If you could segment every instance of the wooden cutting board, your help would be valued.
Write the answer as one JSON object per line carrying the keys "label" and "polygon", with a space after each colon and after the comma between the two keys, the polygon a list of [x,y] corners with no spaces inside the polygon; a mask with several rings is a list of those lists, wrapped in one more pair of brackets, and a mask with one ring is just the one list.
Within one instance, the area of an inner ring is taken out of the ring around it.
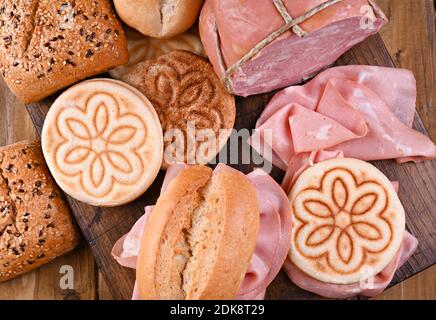
{"label": "wooden cutting board", "polygon": [[[112,208],[99,208],[90,206],[68,197],[66,197],[82,231],[93,252],[97,263],[105,279],[112,296],[116,299],[131,299],[135,275],[133,270],[119,266],[110,254],[113,244],[122,236],[127,233],[144,211],[144,206],[154,204],[159,194],[165,172],[161,172],[151,188],[141,197],[134,202],[120,207]],[[411,163],[398,165],[393,161],[379,161],[373,163],[392,180],[400,180],[400,188],[399,195],[407,213],[407,229],[418,238],[420,242],[419,248],[411,259],[397,272],[391,285],[396,284],[420,272],[436,263],[436,213],[436,184],[434,180],[436,176],[436,161],[427,161],[420,164]],[[375,35],[349,51],[338,60],[337,65],[361,64],[394,67],[392,60],[384,44],[379,35]],[[237,97],[237,117],[235,126],[237,130],[244,128],[253,129],[256,121],[274,93],[270,93],[246,98]],[[267,299],[315,299],[319,297],[302,290],[291,283],[282,271],[267,290]],[[27,109],[38,131],[41,132],[46,113],[56,97],[51,97],[39,103],[28,105]],[[416,113],[414,127],[422,133],[427,134],[420,118]],[[274,168],[272,175],[277,181],[281,181],[284,173]],[[238,166],[233,166],[246,173],[251,171],[252,165]]]}

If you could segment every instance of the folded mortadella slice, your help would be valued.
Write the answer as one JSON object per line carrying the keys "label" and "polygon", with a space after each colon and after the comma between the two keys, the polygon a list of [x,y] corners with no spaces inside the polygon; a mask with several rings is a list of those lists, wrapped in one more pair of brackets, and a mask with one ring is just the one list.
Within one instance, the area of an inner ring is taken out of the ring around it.
{"label": "folded mortadella slice", "polygon": [[301,174],[303,172],[310,167],[320,162],[332,159],[340,158],[344,157],[342,151],[330,151],[320,150],[309,153],[302,153],[294,156],[289,163],[286,172],[285,177],[282,183],[282,187],[288,195],[291,190],[292,186]]}
{"label": "folded mortadella slice", "polygon": [[[260,230],[254,254],[239,292],[237,298],[243,300],[250,300],[263,299],[267,287],[279,272],[287,256],[290,244],[291,232],[291,219],[289,202],[286,195],[279,185],[268,175],[259,168],[246,176],[257,190],[257,194],[260,205]],[[116,242],[111,253],[117,261],[125,267],[136,268],[136,261],[140,248],[140,240],[148,215],[154,206],[147,206],[145,215],[139,219],[129,233]],[[163,193],[173,178],[177,176],[180,171],[184,169],[187,165],[173,165],[167,170],[162,189]],[[220,163],[214,171],[214,174],[226,170],[236,170]],[[138,298],[134,290],[133,299]]]}
{"label": "folded mortadella slice", "polygon": [[[260,206],[260,232],[253,257],[237,298],[246,300],[255,299],[263,295],[266,288],[273,280],[279,272],[286,258],[291,238],[291,225],[290,206],[286,195],[277,183],[270,176],[260,169],[259,168],[246,176],[256,188]],[[262,264],[269,267],[263,273],[263,268],[257,267]]]}
{"label": "folded mortadella slice", "polygon": [[324,297],[336,299],[344,299],[356,296],[358,295],[370,297],[378,295],[386,289],[392,280],[395,273],[412,255],[418,246],[418,240],[407,231],[404,234],[402,243],[399,251],[393,260],[385,268],[385,269],[374,277],[364,282],[346,285],[331,284],[322,282],[311,277],[306,274],[298,268],[288,259],[286,261],[283,267],[288,276],[294,284],[307,291],[309,291]]}
{"label": "folded mortadella slice", "polygon": [[137,259],[139,252],[139,248],[144,228],[150,214],[154,206],[146,206],[145,209],[145,213],[134,225],[128,234],[125,235],[116,242],[112,249],[111,253],[112,255],[120,265],[130,268],[135,269],[137,264]]}
{"label": "folded mortadella slice", "polygon": [[[411,128],[415,111],[416,95],[416,83],[412,73],[403,69],[363,66],[348,66],[333,68],[322,73],[305,85],[289,87],[276,94],[266,108],[256,124],[256,130],[249,143],[262,155],[265,145],[272,149],[272,158],[268,160],[285,171],[294,157],[304,153],[323,150],[343,153],[345,157],[355,158],[368,161],[372,160],[395,159],[399,162],[416,161],[436,158],[436,146],[429,138]],[[272,142],[265,138],[267,129],[272,133]]]}
{"label": "folded mortadella slice", "polygon": [[410,70],[404,69],[374,66],[353,65],[330,68],[322,72],[309,82],[302,86],[292,86],[278,92],[272,99],[267,109],[266,108],[258,120],[257,126],[261,125],[274,113],[282,107],[288,104],[291,99],[293,103],[303,105],[312,110],[315,110],[323,94],[323,90],[330,79],[338,79],[349,80],[366,87],[378,95],[398,118],[406,125],[411,128],[415,114],[417,90],[416,87],[416,80],[413,74]]}

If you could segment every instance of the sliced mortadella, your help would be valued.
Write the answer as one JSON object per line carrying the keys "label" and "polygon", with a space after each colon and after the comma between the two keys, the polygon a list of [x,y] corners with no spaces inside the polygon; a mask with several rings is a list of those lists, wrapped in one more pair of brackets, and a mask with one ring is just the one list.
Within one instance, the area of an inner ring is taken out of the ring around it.
{"label": "sliced mortadella", "polygon": [[[436,146],[429,138],[411,128],[416,105],[416,81],[409,70],[364,66],[335,67],[325,71],[303,86],[294,86],[283,90],[275,95],[263,112],[256,125],[256,130],[250,140],[253,147],[275,165],[285,171],[299,154],[315,152],[322,150],[343,152],[344,156],[369,161],[374,160],[395,159],[399,162],[416,161],[436,158]],[[273,152],[263,152],[265,145]],[[266,139],[267,132],[272,139]]]}
{"label": "sliced mortadella", "polygon": [[[333,81],[328,81],[326,87],[318,105],[316,111],[322,115],[326,116],[336,121],[349,131],[348,134],[355,138],[360,138],[366,136],[368,132],[368,127],[364,116],[351,104],[344,98],[336,88]],[[346,138],[345,140],[351,140]]]}
{"label": "sliced mortadella", "polygon": [[[247,175],[247,177],[255,187],[261,208],[261,222],[260,231],[254,255],[251,264],[241,287],[238,298],[243,299],[253,299],[263,293],[279,272],[286,258],[289,249],[291,237],[291,225],[290,206],[287,196],[277,183],[268,175],[263,171],[259,169]],[[261,267],[261,262],[268,267],[264,273]]]}
{"label": "sliced mortadella", "polygon": [[[294,148],[291,131],[289,125],[289,119],[290,105],[282,108],[275,113],[262,124],[262,126],[256,128],[253,134],[249,139],[249,144],[260,154],[276,166],[283,170],[286,170],[287,164],[290,160],[292,156]],[[266,148],[271,152],[265,152]],[[271,153],[271,157],[267,156]]]}
{"label": "sliced mortadella", "polygon": [[355,82],[366,87],[380,97],[402,123],[411,128],[415,113],[417,92],[416,87],[416,81],[414,75],[410,70],[395,68],[372,66],[352,66],[342,66],[329,69],[321,74],[318,79],[318,84],[324,83],[330,79],[338,78]]}
{"label": "sliced mortadella", "polygon": [[258,120],[257,127],[261,126],[263,123],[282,107],[291,103],[296,103],[304,106],[315,111],[323,94],[325,86],[330,79],[340,79],[353,81],[368,88],[381,98],[396,116],[407,126],[412,127],[416,106],[416,98],[417,94],[415,77],[410,70],[375,66],[349,65],[330,68],[322,72],[311,81],[302,86],[291,86],[277,93],[272,99]]}
{"label": "sliced mortadella", "polygon": [[[261,129],[256,131],[250,142],[252,146],[256,149],[258,153],[262,154],[264,144],[268,144],[269,147],[279,159],[267,159],[283,170],[287,170],[287,165],[294,157],[304,153],[309,153],[315,151],[332,148],[342,143],[364,137],[367,134],[368,130],[364,117],[352,106],[347,103],[337,92],[332,85],[325,93],[317,111],[309,109],[297,104],[286,105],[276,113],[262,125]],[[272,142],[264,137],[266,129],[272,131]],[[336,118],[328,116],[338,114]],[[259,144],[254,144],[256,138]]]}
{"label": "sliced mortadella", "polygon": [[[360,128],[350,128],[357,130],[352,131],[338,121],[344,118],[355,116],[356,112],[351,106],[347,109],[338,107],[337,113],[343,115],[337,118],[329,117],[322,113],[313,111],[298,105],[290,105],[288,118],[289,126],[291,133],[295,153],[310,152],[316,150],[327,149],[335,146],[343,142],[364,137],[367,133],[367,128],[364,119],[360,116],[359,122],[355,123],[356,127],[360,126]],[[349,123],[349,127],[352,127],[354,123]],[[344,101],[344,108],[347,102]],[[335,104],[336,108],[339,105]]]}
{"label": "sliced mortadella", "polygon": [[[246,176],[256,189],[260,207],[260,229],[254,254],[239,292],[237,298],[241,300],[256,300],[264,297],[266,289],[276,276],[280,270],[286,258],[289,249],[291,237],[291,221],[289,201],[285,193],[272,177],[265,173],[263,170],[257,169]],[[220,163],[213,173],[217,173],[223,170],[236,170]]]}
{"label": "sliced mortadella", "polygon": [[[268,175],[264,171],[258,169],[246,176],[256,189],[260,207],[260,230],[254,254],[237,298],[247,300],[256,300],[263,299],[267,287],[272,281],[280,270],[286,258],[290,246],[291,230],[291,222],[289,202],[286,195],[279,185]],[[146,207],[146,214],[137,222],[129,233],[117,241],[112,251],[113,256],[121,265],[132,268],[136,268],[136,259],[139,253],[140,240],[147,220],[147,216],[151,211],[153,206]],[[173,165],[167,170],[162,189],[163,193],[168,185],[187,165]],[[228,170],[238,171],[220,163],[214,171],[214,174]],[[136,284],[132,299],[137,299]]]}
{"label": "sliced mortadella", "polygon": [[134,225],[128,234],[125,235],[116,242],[111,252],[112,256],[116,259],[119,264],[125,267],[136,269],[137,259],[139,252],[141,239],[145,225],[152,210],[154,206],[147,206],[145,209],[145,213]]}
{"label": "sliced mortadella", "polygon": [[348,80],[334,80],[334,86],[346,100],[356,107],[363,116],[368,124],[369,130],[367,135],[358,140],[348,141],[334,147],[334,149],[342,150],[346,157],[356,158],[369,161],[372,160],[395,159],[402,163],[404,159],[413,159],[417,161],[436,158],[436,147],[428,137],[405,125],[400,121],[382,99],[371,90],[364,86]]}
{"label": "sliced mortadella", "polygon": [[343,158],[344,156],[342,151],[330,151],[321,150],[308,153],[301,153],[293,157],[289,163],[288,166],[285,177],[282,183],[282,187],[286,193],[289,193],[293,184],[294,184],[297,178],[308,168],[320,162],[332,159]]}
{"label": "sliced mortadella", "polygon": [[322,282],[309,276],[298,268],[288,259],[286,261],[284,265],[284,269],[291,281],[301,288],[327,298],[342,299],[353,297],[359,295],[370,297],[377,295],[384,291],[391,282],[396,271],[412,256],[418,245],[418,240],[407,231],[404,234],[402,243],[399,251],[393,260],[386,266],[384,270],[375,276],[367,280],[360,283],[345,285],[331,284]]}

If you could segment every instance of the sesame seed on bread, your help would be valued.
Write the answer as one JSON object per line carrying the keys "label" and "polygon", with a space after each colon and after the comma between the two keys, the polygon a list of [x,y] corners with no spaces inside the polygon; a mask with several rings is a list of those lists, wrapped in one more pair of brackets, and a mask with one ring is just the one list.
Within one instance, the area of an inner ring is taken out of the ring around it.
{"label": "sesame seed on bread", "polygon": [[79,234],[68,206],[61,192],[50,175],[45,163],[39,143],[23,141],[18,143],[0,148],[0,282],[13,278],[21,274],[36,268],[49,261],[73,249],[79,241]]}
{"label": "sesame seed on bread", "polygon": [[107,0],[0,0],[0,73],[16,96],[26,103],[39,101],[61,89],[87,77],[104,72],[114,67],[127,63],[128,59],[126,40],[121,25],[114,13],[111,2]]}

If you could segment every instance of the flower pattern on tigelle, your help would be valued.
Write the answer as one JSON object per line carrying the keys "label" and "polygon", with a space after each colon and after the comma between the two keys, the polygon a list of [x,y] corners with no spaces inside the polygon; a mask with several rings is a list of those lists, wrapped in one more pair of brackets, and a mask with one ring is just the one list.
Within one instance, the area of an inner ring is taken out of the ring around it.
{"label": "flower pattern on tigelle", "polygon": [[[183,162],[204,164],[211,160],[209,155],[215,155],[226,141],[230,134],[230,130],[225,131],[225,124],[230,116],[222,114],[222,108],[216,86],[208,74],[195,69],[195,65],[191,65],[183,59],[177,60],[178,66],[162,58],[160,65],[151,67],[154,72],[148,71],[153,79],[152,85],[143,88],[155,108],[161,122],[164,133],[165,151],[165,160],[170,163]],[[186,68],[183,72],[178,69],[182,66]]]}
{"label": "flower pattern on tigelle", "polygon": [[88,99],[84,106],[73,106],[63,109],[59,114],[56,121],[58,133],[63,137],[63,142],[56,147],[55,162],[61,172],[65,175],[73,177],[79,176],[80,183],[84,191],[95,197],[103,197],[112,191],[114,184],[120,184],[131,185],[138,181],[145,165],[137,150],[145,144],[147,132],[145,122],[134,114],[122,111],[116,99],[108,93],[96,93]]}
{"label": "flower pattern on tigelle", "polygon": [[357,182],[353,173],[345,169],[337,168],[326,173],[321,180],[320,188],[307,188],[298,194],[293,204],[297,227],[294,235],[294,239],[297,249],[301,255],[308,259],[324,259],[331,270],[340,274],[346,274],[355,272],[365,265],[369,257],[368,253],[378,253],[384,251],[390,243],[392,236],[392,226],[384,215],[388,206],[388,196],[386,190],[378,183],[371,181]]}

